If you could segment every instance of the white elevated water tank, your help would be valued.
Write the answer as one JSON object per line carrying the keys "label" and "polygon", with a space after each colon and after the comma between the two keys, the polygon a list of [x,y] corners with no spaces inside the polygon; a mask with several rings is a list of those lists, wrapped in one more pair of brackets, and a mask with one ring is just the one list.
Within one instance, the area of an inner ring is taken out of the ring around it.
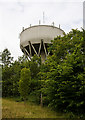
{"label": "white elevated water tank", "polygon": [[31,58],[35,53],[38,57],[39,56],[41,55],[41,57],[44,61],[47,56],[49,54],[47,48],[49,43],[50,45],[51,41],[51,40],[55,40],[53,39],[59,35],[63,36],[64,31],[61,29],[57,27],[49,25],[35,25],[37,26],[32,26],[28,28],[24,29],[23,30],[20,34],[20,46],[21,50]]}

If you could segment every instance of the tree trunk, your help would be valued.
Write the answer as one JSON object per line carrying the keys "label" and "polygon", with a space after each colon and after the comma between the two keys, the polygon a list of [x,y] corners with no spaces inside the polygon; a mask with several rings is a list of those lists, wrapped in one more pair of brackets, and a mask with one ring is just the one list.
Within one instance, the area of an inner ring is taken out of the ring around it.
{"label": "tree trunk", "polygon": [[41,108],[43,105],[42,96],[42,92],[41,95]]}

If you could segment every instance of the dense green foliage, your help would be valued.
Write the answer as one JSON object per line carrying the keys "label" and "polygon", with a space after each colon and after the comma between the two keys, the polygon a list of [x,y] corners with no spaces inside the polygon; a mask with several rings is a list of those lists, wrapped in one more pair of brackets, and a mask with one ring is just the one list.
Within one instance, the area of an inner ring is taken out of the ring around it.
{"label": "dense green foliage", "polygon": [[21,70],[21,74],[19,84],[19,90],[20,94],[24,100],[25,102],[27,98],[27,97],[30,92],[30,89],[31,77],[30,69],[24,68]]}
{"label": "dense green foliage", "polygon": [[[2,93],[3,97],[14,96],[20,96],[19,89],[18,90],[19,86],[19,83],[21,75],[21,70],[24,68],[29,68],[31,71],[31,77],[30,88],[30,92],[32,92],[37,89],[40,88],[40,84],[39,86],[40,83],[37,78],[38,78],[38,74],[40,70],[40,64],[39,66],[40,62],[40,58],[39,58],[36,56],[35,55],[31,61],[28,60],[26,56],[22,55],[24,56],[17,58],[19,59],[13,62],[10,62],[10,65],[6,65],[5,67],[4,63],[2,66],[2,83],[3,81],[2,89],[3,89]],[[3,61],[1,62],[3,63]]]}
{"label": "dense green foliage", "polygon": [[56,110],[66,112],[72,112],[76,114],[84,114],[85,110],[85,72],[85,38],[84,40],[85,31],[73,30],[68,34],[63,36],[65,37],[60,37],[60,36],[54,39],[53,44],[49,49],[50,50],[53,52],[53,55],[49,57],[45,64],[44,65],[43,74],[42,72],[44,83],[45,81],[45,88],[44,90],[47,95],[46,97],[48,98],[49,103],[48,105],[53,107]]}
{"label": "dense green foliage", "polygon": [[3,50],[5,51],[2,52],[2,62],[4,66],[4,67],[10,65],[13,60],[13,57],[11,57],[11,54],[7,48]]}
{"label": "dense green foliage", "polygon": [[[72,112],[72,114],[80,115],[84,115],[85,111],[85,62],[85,32],[84,30],[78,31],[80,30],[74,30],[73,28],[73,30],[63,36],[64,37],[59,36],[52,41],[52,45],[49,45],[49,52],[53,53],[52,56],[48,56],[48,57],[44,64],[41,64],[41,59],[36,56],[34,56],[31,60],[31,61],[25,56],[19,57],[17,61],[12,62],[13,59],[10,58],[12,58],[8,52],[7,51],[7,56],[4,51],[8,50],[4,50],[2,54],[4,57],[2,71],[2,77],[3,87],[2,85],[3,91],[3,95],[4,97],[9,96],[20,96],[19,89],[19,85],[22,83],[20,82],[25,80],[24,85],[25,83],[23,92],[26,88],[25,96],[36,96],[38,104],[40,100],[40,94],[42,91],[43,99],[43,104],[53,108],[53,109],[57,111],[68,112]],[[5,59],[6,56],[7,62]]]}

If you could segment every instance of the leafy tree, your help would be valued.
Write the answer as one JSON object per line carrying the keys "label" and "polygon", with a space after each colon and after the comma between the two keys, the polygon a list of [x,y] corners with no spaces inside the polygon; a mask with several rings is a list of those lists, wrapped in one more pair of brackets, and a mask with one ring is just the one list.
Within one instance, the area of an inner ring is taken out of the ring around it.
{"label": "leafy tree", "polygon": [[45,69],[42,74],[44,74],[43,77],[45,83],[44,90],[47,94],[47,97],[49,101],[49,106],[53,107],[56,110],[66,112],[70,111],[74,113],[80,114],[84,114],[85,100],[84,96],[85,96],[85,58],[85,54],[84,47],[83,43],[85,42],[84,35],[85,31],[83,29],[82,31],[76,30],[73,29],[73,30],[63,37],[58,36],[58,37],[54,39],[53,44],[49,49],[49,50],[53,52],[53,55],[49,57],[46,63],[49,67],[49,70],[48,68],[46,73],[45,74]]}
{"label": "leafy tree", "polygon": [[2,69],[2,96],[6,97],[14,95],[13,94],[12,89],[13,89],[13,85],[12,76],[13,73],[11,68],[7,66],[4,66],[6,67]]}
{"label": "leafy tree", "polygon": [[28,62],[28,57],[27,56],[23,54],[23,55],[18,57],[18,62],[22,64],[23,63],[24,64],[27,60]]}
{"label": "leafy tree", "polygon": [[21,71],[21,75],[19,83],[19,91],[21,96],[23,97],[24,101],[26,101],[27,97],[30,92],[30,88],[29,85],[30,87],[31,76],[30,69],[26,68],[23,68]]}
{"label": "leafy tree", "polygon": [[40,88],[40,85],[38,73],[40,72],[40,65],[41,67],[40,63],[41,65],[41,60],[39,56],[38,58],[35,54],[32,59],[31,57],[31,60],[23,60],[25,61],[21,63],[21,69],[25,67],[28,68],[30,68],[31,76],[31,82],[30,85],[31,91],[34,95],[36,92],[34,92]]}
{"label": "leafy tree", "polygon": [[3,50],[2,55],[2,60],[3,66],[6,66],[11,65],[12,61],[13,61],[13,57],[11,57],[11,53],[10,52],[7,48]]}
{"label": "leafy tree", "polygon": [[16,61],[12,64],[11,69],[12,71],[11,76],[11,80],[13,85],[11,86],[13,86],[12,89],[13,96],[19,96],[20,95],[18,89],[19,85],[18,81],[19,83],[20,77],[20,73],[22,68],[21,64],[17,61]]}
{"label": "leafy tree", "polygon": [[8,95],[12,96],[12,82],[11,77],[13,73],[11,69],[11,66],[9,65],[12,65],[13,57],[11,57],[11,54],[8,49],[4,49],[4,50],[1,55],[2,59],[2,66],[1,64],[2,68],[2,90],[3,88],[2,95],[5,96],[10,96]]}
{"label": "leafy tree", "polygon": [[30,90],[30,96],[33,96],[34,97],[34,101],[38,104],[40,103],[40,93],[41,85],[40,81],[39,74],[41,67],[41,60],[39,56],[38,58],[35,54],[32,59],[30,61],[26,62],[25,61],[25,66],[26,68],[30,68],[31,76],[30,88],[31,92]]}

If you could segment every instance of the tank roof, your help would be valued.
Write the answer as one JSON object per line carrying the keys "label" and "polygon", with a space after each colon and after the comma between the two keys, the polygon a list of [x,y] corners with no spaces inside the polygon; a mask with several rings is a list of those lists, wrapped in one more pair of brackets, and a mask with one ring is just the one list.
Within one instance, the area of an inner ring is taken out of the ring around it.
{"label": "tank roof", "polygon": [[64,29],[63,31],[62,29],[52,25],[33,25],[35,26],[31,26],[27,28],[26,28],[23,30],[22,31],[20,34],[21,36],[22,32],[23,32],[28,29],[35,27],[40,27],[41,26],[42,27],[43,26],[56,28],[60,30],[64,33]]}

